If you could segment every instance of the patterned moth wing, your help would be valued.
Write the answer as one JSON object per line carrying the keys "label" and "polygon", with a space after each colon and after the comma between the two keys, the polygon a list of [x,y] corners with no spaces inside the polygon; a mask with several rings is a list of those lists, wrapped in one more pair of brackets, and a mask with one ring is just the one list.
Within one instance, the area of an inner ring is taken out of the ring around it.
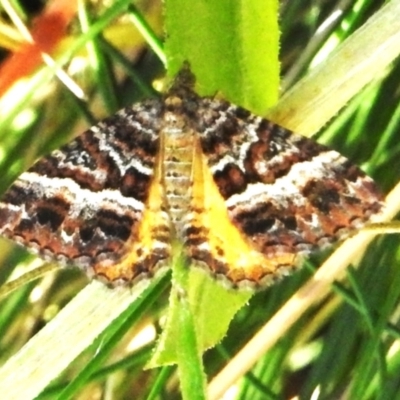
{"label": "patterned moth wing", "polygon": [[161,266],[170,256],[169,221],[165,210],[161,210],[160,181],[156,164],[159,145],[160,116],[162,109],[161,100],[149,100],[132,107],[124,109],[94,126],[71,142],[40,160],[14,183],[5,194],[0,203],[0,233],[32,250],[47,260],[54,261],[66,266],[78,265],[90,275],[115,284],[134,281],[144,276],[150,276],[156,271],[152,269]]}
{"label": "patterned moth wing", "polygon": [[186,231],[190,255],[213,272],[237,286],[266,286],[295,268],[302,256],[345,238],[354,231],[363,227],[373,215],[379,213],[383,206],[382,197],[373,180],[340,154],[307,138],[298,135],[278,125],[227,102],[209,98],[199,98],[194,130],[199,133],[204,169],[202,173],[211,179],[204,190],[203,207],[196,207],[189,219],[190,228]]}
{"label": "patterned moth wing", "polygon": [[382,208],[382,198],[373,181],[338,153],[225,101],[199,96],[194,91],[194,78],[188,67],[184,67],[165,96],[159,100],[149,100],[125,109],[97,124],[72,142],[39,161],[10,188],[0,203],[0,233],[34,250],[45,258],[67,265],[77,265],[93,276],[112,284],[133,283],[140,278],[153,276],[156,271],[171,262],[171,242],[181,241],[187,258],[231,286],[263,287],[296,268],[300,256],[341,239],[362,226]]}

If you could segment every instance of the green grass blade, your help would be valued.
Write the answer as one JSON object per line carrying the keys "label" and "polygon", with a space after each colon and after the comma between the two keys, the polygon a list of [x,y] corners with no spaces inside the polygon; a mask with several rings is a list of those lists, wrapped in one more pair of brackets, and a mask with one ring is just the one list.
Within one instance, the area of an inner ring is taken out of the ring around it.
{"label": "green grass blade", "polygon": [[[0,390],[7,394],[9,398],[22,399],[31,399],[38,395],[50,382],[61,374],[65,368],[103,332],[127,307],[139,298],[149,285],[146,281],[132,289],[109,290],[100,282],[93,282],[83,290],[48,324],[23,347],[16,355],[9,359],[7,363],[0,368]],[[16,369],[19,373],[15,374]],[[19,384],[23,381],[24,385]]]}

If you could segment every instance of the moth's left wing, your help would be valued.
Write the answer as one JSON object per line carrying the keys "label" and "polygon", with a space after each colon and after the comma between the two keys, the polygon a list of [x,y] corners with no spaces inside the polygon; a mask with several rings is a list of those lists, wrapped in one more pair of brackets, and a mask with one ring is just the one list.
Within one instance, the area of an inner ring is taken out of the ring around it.
{"label": "moth's left wing", "polygon": [[29,170],[21,175],[0,200],[0,234],[20,243],[47,259],[66,265],[77,265],[91,276],[99,277],[113,284],[121,282],[131,282],[143,276],[151,276],[161,263],[170,257],[168,216],[162,210],[163,196],[157,165],[159,161],[159,130],[161,107],[161,100],[150,100],[125,109],[100,122],[66,145],[40,160]]}

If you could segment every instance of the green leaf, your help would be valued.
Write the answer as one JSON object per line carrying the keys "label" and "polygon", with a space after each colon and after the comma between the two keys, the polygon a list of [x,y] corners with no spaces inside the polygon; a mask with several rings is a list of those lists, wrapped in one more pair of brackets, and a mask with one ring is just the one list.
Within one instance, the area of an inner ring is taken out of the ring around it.
{"label": "green leaf", "polygon": [[[277,3],[271,0],[267,5],[261,1],[233,2],[225,0],[212,3],[197,1],[167,0],[165,13],[167,36],[165,47],[170,73],[177,72],[184,61],[189,61],[199,84],[198,90],[202,93],[212,94],[218,91],[229,100],[260,113],[276,101],[279,81],[277,11]],[[238,292],[226,289],[197,269],[189,268],[186,290],[192,314],[196,316],[195,323],[198,348],[202,352],[220,342],[227,330],[230,322],[236,313],[251,297],[251,291]],[[175,272],[175,284],[171,297],[168,321],[153,358],[148,366],[153,367],[177,362],[177,342],[180,326],[180,304],[177,300],[176,285],[177,280]]]}
{"label": "green leaf", "polygon": [[[243,307],[251,297],[253,293],[252,291],[239,291],[223,287],[220,282],[215,281],[206,273],[198,268],[191,267],[187,269],[187,283],[185,287],[192,315],[196,316],[194,322],[196,331],[197,345],[201,353],[219,343],[225,335],[230,322],[239,309]],[[163,330],[154,354],[147,367],[152,368],[164,365],[174,364],[178,362],[178,349],[180,345],[176,338],[179,337],[179,331],[181,328],[181,304],[178,300],[178,296],[176,292],[179,288],[176,282],[176,268],[174,265],[173,286],[170,298],[170,305],[167,318],[167,323]]]}
{"label": "green leaf", "polygon": [[165,48],[168,64],[169,73],[174,76],[185,60],[190,62],[192,69],[198,80],[198,92],[203,95],[212,95],[218,92],[225,98],[258,114],[262,114],[277,101],[279,85],[279,64],[278,60],[279,38],[277,10],[279,4],[274,0],[255,0],[243,1],[221,0],[216,2],[177,0],[166,0],[165,5],[165,26],[167,34]]}

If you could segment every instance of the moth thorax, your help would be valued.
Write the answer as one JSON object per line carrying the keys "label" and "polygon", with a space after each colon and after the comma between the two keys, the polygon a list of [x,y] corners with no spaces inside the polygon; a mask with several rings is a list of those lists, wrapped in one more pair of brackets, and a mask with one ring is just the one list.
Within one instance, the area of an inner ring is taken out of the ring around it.
{"label": "moth thorax", "polygon": [[181,235],[183,224],[184,216],[188,214],[191,194],[191,176],[193,164],[194,142],[194,134],[191,132],[175,130],[165,131],[164,142],[164,174],[165,192],[168,205],[168,211],[176,232],[178,239]]}

